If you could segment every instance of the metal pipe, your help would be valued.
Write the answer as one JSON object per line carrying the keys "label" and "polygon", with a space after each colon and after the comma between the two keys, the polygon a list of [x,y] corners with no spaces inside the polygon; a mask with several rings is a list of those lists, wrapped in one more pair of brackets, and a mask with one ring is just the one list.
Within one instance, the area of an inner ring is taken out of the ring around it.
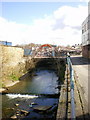
{"label": "metal pipe", "polygon": [[67,62],[70,72],[70,80],[71,94],[71,119],[74,119],[75,120],[76,116],[75,115],[75,107],[74,94],[74,73],[72,68],[72,64],[70,58],[71,57],[67,57]]}
{"label": "metal pipe", "polygon": [[75,119],[76,118],[75,113],[75,108],[74,95],[74,91],[75,90],[71,89],[71,119]]}

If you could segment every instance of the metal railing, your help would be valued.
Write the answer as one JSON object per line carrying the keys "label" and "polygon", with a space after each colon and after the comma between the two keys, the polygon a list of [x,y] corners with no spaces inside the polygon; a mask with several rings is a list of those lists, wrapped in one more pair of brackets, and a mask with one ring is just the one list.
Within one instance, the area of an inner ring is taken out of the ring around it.
{"label": "metal railing", "polygon": [[69,68],[70,74],[70,87],[71,89],[70,93],[71,97],[71,119],[75,120],[76,118],[75,111],[75,107],[74,94],[74,72],[72,67],[72,63],[69,56],[67,56],[67,63]]}

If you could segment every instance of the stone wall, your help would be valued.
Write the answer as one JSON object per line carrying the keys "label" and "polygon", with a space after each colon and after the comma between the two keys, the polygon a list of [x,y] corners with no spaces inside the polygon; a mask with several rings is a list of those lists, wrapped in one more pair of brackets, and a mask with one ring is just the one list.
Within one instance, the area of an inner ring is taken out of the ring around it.
{"label": "stone wall", "polygon": [[[26,57],[23,57],[24,53],[24,50],[21,48],[10,46],[6,46],[0,45],[0,83],[4,84],[5,85],[10,84],[10,81],[17,81],[19,77],[25,74],[27,70],[29,68],[34,66],[33,63],[30,58]],[[26,63],[28,63],[28,68],[27,67]]]}

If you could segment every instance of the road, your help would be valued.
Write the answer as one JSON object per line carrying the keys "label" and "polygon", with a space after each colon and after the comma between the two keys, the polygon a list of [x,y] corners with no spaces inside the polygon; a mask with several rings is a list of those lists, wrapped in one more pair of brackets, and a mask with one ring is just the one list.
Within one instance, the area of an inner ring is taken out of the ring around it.
{"label": "road", "polygon": [[85,98],[88,103],[89,101],[89,93],[88,95],[89,92],[90,87],[89,89],[89,87],[90,83],[89,85],[90,81],[89,83],[90,77],[90,60],[87,59],[82,57],[83,56],[71,56],[71,60],[73,65],[73,69],[75,70],[78,77],[79,83],[81,85]]}

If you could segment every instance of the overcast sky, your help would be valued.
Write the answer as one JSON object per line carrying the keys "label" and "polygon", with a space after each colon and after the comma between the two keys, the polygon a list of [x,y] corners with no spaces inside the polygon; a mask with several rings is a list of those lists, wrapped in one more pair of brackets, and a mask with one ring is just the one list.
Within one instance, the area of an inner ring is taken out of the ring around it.
{"label": "overcast sky", "polygon": [[[87,2],[81,2],[77,1],[79,2],[5,2],[0,3],[0,40],[10,41],[14,44],[12,45],[20,44],[37,43],[42,44],[47,43],[59,45],[72,45],[76,44],[81,43],[81,25],[83,21],[84,21],[88,14],[88,6]],[[81,1],[83,1],[84,0],[79,0]]]}

